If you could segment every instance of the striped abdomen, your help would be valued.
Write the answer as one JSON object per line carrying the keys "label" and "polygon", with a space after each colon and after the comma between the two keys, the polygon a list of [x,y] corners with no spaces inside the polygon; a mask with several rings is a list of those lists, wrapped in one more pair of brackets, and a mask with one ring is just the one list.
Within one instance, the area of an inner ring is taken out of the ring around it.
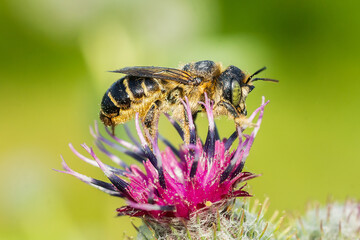
{"label": "striped abdomen", "polygon": [[[159,91],[160,88],[158,82],[151,78],[142,78],[130,76],[127,76],[120,79],[111,85],[104,95],[101,104],[100,118],[104,123],[106,125],[114,125],[118,123],[125,122],[128,120],[130,114],[132,116],[135,110],[143,105],[144,99]],[[121,119],[121,115],[125,115],[123,119]],[[142,106],[143,108],[146,106]]]}

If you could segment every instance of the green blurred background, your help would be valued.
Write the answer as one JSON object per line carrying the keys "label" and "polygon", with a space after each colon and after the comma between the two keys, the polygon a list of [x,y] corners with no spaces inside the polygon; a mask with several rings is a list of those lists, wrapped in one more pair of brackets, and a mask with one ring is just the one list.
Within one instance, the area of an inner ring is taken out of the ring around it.
{"label": "green blurred background", "polygon": [[[269,69],[260,76],[281,80],[279,84],[256,82],[256,88],[248,98],[248,112],[260,105],[262,95],[272,101],[266,110],[263,123],[246,166],[247,170],[264,175],[251,181],[251,192],[262,201],[267,195],[271,202],[270,210],[303,211],[308,200],[324,202],[329,195],[338,201],[349,197],[360,198],[359,183],[359,119],[360,1],[267,1],[173,0],[163,1],[31,0],[2,0],[0,4],[0,76],[1,132],[0,145],[0,239],[122,239],[124,232],[129,235],[135,232],[128,217],[115,218],[115,209],[125,203],[84,184],[72,177],[54,172],[52,168],[61,169],[61,153],[72,168],[93,177],[104,178],[100,170],[87,165],[73,155],[67,145],[70,141],[80,150],[80,143],[93,144],[88,129],[98,117],[99,106],[103,93],[120,75],[107,72],[124,66],[145,65],[176,67],[180,64],[198,60],[208,59],[221,62],[226,66],[232,64],[251,73],[266,65]],[[217,121],[222,135],[227,137],[233,130],[229,120],[223,118]],[[205,117],[197,119],[198,123],[206,123]],[[164,132],[170,126],[164,122]]]}

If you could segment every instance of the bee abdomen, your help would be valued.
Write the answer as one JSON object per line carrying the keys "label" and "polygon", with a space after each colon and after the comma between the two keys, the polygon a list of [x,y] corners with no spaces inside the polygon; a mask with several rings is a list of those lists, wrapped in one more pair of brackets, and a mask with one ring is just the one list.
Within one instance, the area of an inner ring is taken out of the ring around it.
{"label": "bee abdomen", "polygon": [[151,94],[159,90],[160,88],[159,83],[155,80],[152,78],[141,78],[132,76],[128,76],[128,77],[125,81],[124,79],[124,84],[126,87],[127,94],[128,92],[131,100],[139,100],[143,98],[143,97],[147,97],[151,96]]}
{"label": "bee abdomen", "polygon": [[145,80],[142,78],[140,78],[132,76],[128,76],[126,80],[124,80],[124,84],[128,91],[126,91],[130,94],[130,98],[140,99],[141,98],[145,96],[144,88],[142,86],[142,82]]}
{"label": "bee abdomen", "polygon": [[108,90],[103,97],[101,104],[101,110],[105,115],[114,116],[118,115],[120,108],[115,105],[114,101],[112,101],[109,95],[109,90]]}
{"label": "bee abdomen", "polygon": [[158,91],[160,88],[159,83],[155,80],[152,78],[145,78],[144,81],[144,85],[146,89],[146,90],[148,93],[152,93]]}
{"label": "bee abdomen", "polygon": [[110,116],[115,116],[119,115],[119,111],[129,109],[131,105],[130,97],[126,91],[126,86],[125,88],[124,82],[125,78],[122,78],[112,84],[110,88],[108,89],[103,97],[101,104],[101,108],[103,113]]}

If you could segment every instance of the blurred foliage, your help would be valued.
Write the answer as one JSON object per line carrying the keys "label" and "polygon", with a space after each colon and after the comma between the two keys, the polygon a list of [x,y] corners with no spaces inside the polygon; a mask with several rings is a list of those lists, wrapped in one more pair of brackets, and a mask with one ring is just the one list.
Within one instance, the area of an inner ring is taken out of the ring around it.
{"label": "blurred foliage", "polygon": [[[98,169],[89,167],[76,158],[66,146],[69,141],[76,146],[84,142],[93,143],[87,128],[98,118],[99,104],[103,93],[119,76],[106,71],[126,66],[149,65],[174,67],[187,62],[206,59],[223,62],[224,66],[233,64],[251,73],[265,65],[269,68],[262,76],[280,79],[280,84],[257,82],[255,90],[248,99],[249,113],[259,105],[262,95],[271,100],[262,127],[247,163],[246,169],[264,175],[250,183],[252,192],[260,199],[270,196],[272,209],[287,210],[296,209],[303,210],[306,201],[316,199],[324,201],[329,194],[341,202],[348,195],[359,199],[359,137],[358,116],[359,92],[360,28],[359,3],[355,1],[247,1],[213,0],[187,1],[174,0],[166,1],[64,0],[5,0],[0,2],[0,100],[2,112],[0,128],[0,183],[2,194],[0,201],[0,238],[6,239],[121,239],[124,233],[131,236],[134,232],[128,217],[115,218],[115,209],[125,203],[92,189],[72,178],[53,172],[51,168],[60,168],[60,153],[64,156],[71,167],[90,176],[104,178]],[[217,121],[222,136],[227,136],[234,130],[228,128],[229,120],[222,118]],[[205,123],[206,118],[198,118],[198,124]],[[165,124],[164,131],[170,126]]]}

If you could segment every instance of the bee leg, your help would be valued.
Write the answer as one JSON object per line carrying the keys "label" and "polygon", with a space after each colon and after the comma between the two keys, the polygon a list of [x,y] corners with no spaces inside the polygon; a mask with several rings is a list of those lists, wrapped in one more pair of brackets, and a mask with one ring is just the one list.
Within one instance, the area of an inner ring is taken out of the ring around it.
{"label": "bee leg", "polygon": [[195,123],[196,119],[197,119],[198,113],[202,112],[202,110],[197,110],[196,112],[192,114],[193,121],[194,123],[196,136],[197,134],[198,136],[197,131],[197,127]]}
{"label": "bee leg", "polygon": [[[149,132],[150,137],[153,139],[156,137],[158,131],[157,130],[157,125],[160,115],[159,106],[160,108],[161,102],[162,101],[157,100],[152,104],[145,115],[143,119],[143,122],[146,128]],[[146,139],[149,144],[149,146],[152,146],[151,141],[151,140],[147,134],[145,134]]]}
{"label": "bee leg", "polygon": [[[184,106],[182,113],[181,119],[183,119],[179,122],[181,122],[183,131],[183,138],[185,143],[188,144],[196,144],[196,126],[195,126],[193,117],[194,117],[195,114],[195,118],[197,113],[192,114],[190,108],[188,108]],[[191,116],[191,119],[189,119],[189,116]]]}
{"label": "bee leg", "polygon": [[111,127],[111,132],[114,137],[115,135],[115,124],[112,124]]}
{"label": "bee leg", "polygon": [[191,143],[190,142],[190,134],[189,121],[188,116],[184,110],[183,121],[181,121],[182,125],[183,133],[184,142],[187,144]]}
{"label": "bee leg", "polygon": [[196,112],[192,114],[193,121],[195,122],[195,121],[197,117],[198,113],[202,112],[202,110],[200,110],[196,111]]}
{"label": "bee leg", "polygon": [[250,122],[248,120],[244,114],[239,113],[233,105],[229,101],[225,100],[221,100],[218,104],[218,105],[222,105],[228,112],[233,118],[235,122],[238,126],[252,126],[254,125]]}

